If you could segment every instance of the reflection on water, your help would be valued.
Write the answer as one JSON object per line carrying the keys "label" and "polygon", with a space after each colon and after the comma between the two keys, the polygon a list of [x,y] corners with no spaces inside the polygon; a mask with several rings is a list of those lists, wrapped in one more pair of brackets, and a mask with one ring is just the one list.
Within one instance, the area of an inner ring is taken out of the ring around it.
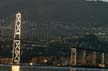
{"label": "reflection on water", "polygon": [[21,67],[21,71],[108,71],[108,69],[104,70],[106,69],[101,69],[87,68],[80,68],[66,67],[53,67],[47,66],[49,67],[45,66],[47,67],[43,66],[45,67],[41,66],[36,66],[28,67],[24,66],[26,67]]}
{"label": "reflection on water", "polygon": [[106,68],[106,70],[104,69],[100,69],[88,68],[70,68],[70,71],[108,71]]}
{"label": "reflection on water", "polygon": [[12,65],[11,69],[13,70],[11,71],[20,71],[20,66],[18,65]]}
{"label": "reflection on water", "polygon": [[[21,66],[20,69],[20,71],[108,71],[108,69],[97,69],[83,68],[74,68],[70,67],[72,68],[68,67],[58,67],[44,66]],[[0,66],[0,71],[12,71],[12,70],[11,66]],[[16,69],[15,71],[17,71]]]}
{"label": "reflection on water", "polygon": [[76,68],[70,68],[70,71],[76,71]]}

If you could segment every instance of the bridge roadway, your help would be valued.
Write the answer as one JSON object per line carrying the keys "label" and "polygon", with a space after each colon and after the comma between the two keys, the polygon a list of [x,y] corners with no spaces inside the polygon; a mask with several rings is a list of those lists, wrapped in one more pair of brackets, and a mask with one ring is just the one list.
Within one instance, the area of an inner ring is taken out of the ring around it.
{"label": "bridge roadway", "polygon": [[[107,64],[108,66],[108,56],[107,58],[108,55],[107,50],[92,49],[86,48],[81,48],[73,47],[72,45],[64,44],[51,44],[45,43],[47,44],[39,42],[37,43],[38,42],[28,41],[30,42],[26,41],[26,48],[27,47],[29,43],[29,47],[32,46],[33,47],[37,47],[38,46],[39,47],[52,48],[56,49],[54,48],[68,48],[70,52],[69,56],[70,54],[70,65],[75,66],[78,64],[76,63],[83,64],[87,64],[87,63],[92,65],[96,65],[98,61],[98,65],[101,67],[106,67]],[[80,56],[78,61],[78,55],[76,54],[80,54],[81,58]],[[25,43],[24,39],[22,42],[23,45]],[[14,39],[7,38],[6,39],[12,40]],[[79,51],[80,49],[80,53]],[[88,52],[89,51],[91,52]],[[78,62],[79,61],[81,62]]]}
{"label": "bridge roadway", "polygon": [[[48,44],[47,40],[46,42],[37,42],[33,40],[21,39],[20,39],[22,44],[32,45],[31,46],[31,47],[34,46],[39,46],[48,48],[49,45],[51,46],[49,48],[54,47],[55,49],[55,47],[59,48],[57,47],[61,48],[59,47],[64,48],[69,48],[76,47],[71,44],[64,44],[66,43],[60,44],[55,44],[51,45],[53,44],[50,45],[50,43]],[[106,49],[100,49],[96,48],[98,49],[92,48],[87,48],[81,47],[77,47],[77,49],[84,50],[96,51],[101,52],[108,52],[108,50]],[[8,42],[13,41],[13,38],[6,37],[0,36],[0,38],[2,41],[3,43],[3,41]]]}

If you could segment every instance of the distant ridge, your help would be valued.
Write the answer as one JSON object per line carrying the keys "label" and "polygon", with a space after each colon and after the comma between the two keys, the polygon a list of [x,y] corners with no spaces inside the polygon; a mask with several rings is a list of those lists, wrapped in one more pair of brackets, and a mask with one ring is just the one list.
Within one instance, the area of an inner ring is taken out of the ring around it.
{"label": "distant ridge", "polygon": [[[65,4],[60,4],[63,6],[60,6],[65,8],[61,8],[57,7],[52,13],[53,22],[52,20],[51,22],[58,25],[55,26],[56,27],[58,28],[54,29],[54,24],[51,28],[54,32],[66,32],[67,35],[72,35],[74,33],[83,33],[88,32],[92,33],[99,32],[103,32],[108,33],[108,32],[106,28],[108,27],[108,2],[100,1],[91,1],[79,0],[81,1],[77,0],[75,1],[73,0],[67,0],[63,3]],[[58,14],[55,13],[60,13]],[[57,22],[58,21],[60,22]],[[99,29],[100,28],[102,29]]]}
{"label": "distant ridge", "polygon": [[[78,33],[87,32],[107,32],[107,29],[104,29],[108,27],[108,2],[102,1],[94,1],[76,0],[11,0],[8,2],[4,2],[8,0],[3,0],[5,1],[0,1],[0,16],[10,16],[14,14],[18,11],[21,11],[23,13],[24,17],[27,16],[29,16],[34,24],[47,24],[46,30],[43,29],[39,31],[45,32],[43,31],[48,32],[48,34],[52,36],[54,35],[59,36],[64,35],[64,34],[68,36],[68,35],[72,35],[72,33],[75,33],[80,32]],[[97,28],[102,28],[99,30],[95,29]],[[89,29],[91,28],[94,28],[94,30]]]}

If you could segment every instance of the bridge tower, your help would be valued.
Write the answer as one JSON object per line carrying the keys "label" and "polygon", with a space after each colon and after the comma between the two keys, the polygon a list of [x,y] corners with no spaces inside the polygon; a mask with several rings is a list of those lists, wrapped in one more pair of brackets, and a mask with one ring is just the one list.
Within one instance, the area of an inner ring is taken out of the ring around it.
{"label": "bridge tower", "polygon": [[77,55],[76,48],[71,48],[71,57],[70,62],[70,66],[75,66],[76,64],[76,59]]}
{"label": "bridge tower", "polygon": [[13,43],[13,47],[12,60],[12,64],[17,65],[21,64],[20,63],[20,46],[21,32],[21,13],[19,11],[16,15],[15,25],[14,38]]}
{"label": "bridge tower", "polygon": [[12,67],[12,71],[20,71],[20,64],[19,66],[20,62],[20,46],[21,32],[21,13],[19,11],[16,15],[15,25],[14,38],[13,43],[13,47],[12,60],[12,65],[13,63]]}

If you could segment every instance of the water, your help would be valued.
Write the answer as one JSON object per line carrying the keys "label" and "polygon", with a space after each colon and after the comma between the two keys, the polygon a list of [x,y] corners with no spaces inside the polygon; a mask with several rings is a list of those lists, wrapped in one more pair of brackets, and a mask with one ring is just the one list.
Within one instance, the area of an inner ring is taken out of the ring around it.
{"label": "water", "polygon": [[[21,66],[20,69],[20,71],[108,71],[108,69],[102,69],[88,68],[79,68],[65,67],[59,67],[45,66]],[[12,71],[11,68],[11,66],[0,66],[0,71]],[[15,71],[16,71],[16,70],[15,69]]]}

